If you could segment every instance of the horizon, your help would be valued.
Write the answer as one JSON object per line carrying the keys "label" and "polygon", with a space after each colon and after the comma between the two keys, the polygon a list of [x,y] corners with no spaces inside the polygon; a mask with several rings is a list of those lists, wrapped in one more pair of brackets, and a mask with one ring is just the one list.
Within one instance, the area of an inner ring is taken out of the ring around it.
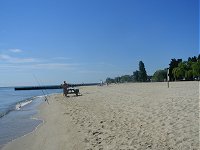
{"label": "horizon", "polygon": [[172,58],[187,60],[189,57],[198,56],[199,52],[199,0],[172,0],[166,1],[162,0],[158,1],[138,0],[131,1],[113,0],[108,1],[104,0],[100,1],[83,1],[77,0],[73,1],[57,0],[31,1],[19,0],[13,1],[0,1],[0,16],[1,20],[0,29],[0,87],[28,86],[27,85],[37,86],[38,84],[34,76],[36,76],[41,85],[59,85],[65,80],[70,83],[88,83],[105,81],[107,77],[114,77],[124,75],[132,75],[134,70],[138,70],[138,65],[139,61],[143,61],[148,75],[152,75],[157,70],[167,68]]}

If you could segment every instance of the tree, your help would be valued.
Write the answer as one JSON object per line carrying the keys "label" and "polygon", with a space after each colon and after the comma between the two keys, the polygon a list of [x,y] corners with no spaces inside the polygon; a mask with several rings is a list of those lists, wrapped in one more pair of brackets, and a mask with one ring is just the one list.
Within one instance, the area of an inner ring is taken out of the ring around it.
{"label": "tree", "polygon": [[193,74],[194,77],[200,77],[200,61],[195,62],[192,66]]}
{"label": "tree", "polygon": [[178,67],[174,67],[176,68],[173,68],[172,73],[175,80],[176,81],[179,76],[179,72]]}
{"label": "tree", "polygon": [[133,71],[133,80],[134,82],[138,82],[139,80],[139,71],[137,69],[134,73]]}
{"label": "tree", "polygon": [[187,80],[193,80],[193,70],[190,70],[186,71],[186,72],[185,76]]}
{"label": "tree", "polygon": [[121,78],[120,82],[124,83],[125,82],[131,82],[132,80],[130,75],[123,75],[125,76],[121,76]]}
{"label": "tree", "polygon": [[105,80],[107,81],[105,82],[110,84],[111,83],[115,83],[114,79],[108,78]]}
{"label": "tree", "polygon": [[120,83],[121,77],[115,77],[114,79],[115,83]]}
{"label": "tree", "polygon": [[153,81],[160,82],[162,82],[167,79],[167,69],[163,70],[158,70],[154,73],[153,78],[152,76]]}
{"label": "tree", "polygon": [[146,72],[144,63],[141,61],[139,63],[139,67],[138,80],[141,82],[146,82],[147,80],[147,73]]}
{"label": "tree", "polygon": [[185,80],[187,76],[187,71],[189,70],[187,64],[187,62],[180,62],[178,65],[178,67],[174,68],[172,72],[175,79],[176,80],[180,80],[184,79]]}
{"label": "tree", "polygon": [[169,74],[170,80],[173,80],[171,81],[175,80],[174,74],[173,73],[173,69],[177,67],[178,67],[178,65],[181,61],[182,63],[182,59],[176,59],[178,60],[174,59],[171,59],[171,61],[169,65]]}
{"label": "tree", "polygon": [[197,62],[197,57],[195,56],[191,58],[192,63],[193,62]]}
{"label": "tree", "polygon": [[181,80],[182,79],[186,78],[186,73],[188,70],[187,63],[185,62],[180,62],[178,65],[180,76]]}

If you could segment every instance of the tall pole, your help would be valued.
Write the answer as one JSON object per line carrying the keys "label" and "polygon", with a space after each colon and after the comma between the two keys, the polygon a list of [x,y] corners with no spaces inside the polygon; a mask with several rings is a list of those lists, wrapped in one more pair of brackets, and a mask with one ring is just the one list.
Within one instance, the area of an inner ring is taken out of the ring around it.
{"label": "tall pole", "polygon": [[169,74],[169,67],[167,70],[167,83],[169,89],[169,79],[170,81]]}

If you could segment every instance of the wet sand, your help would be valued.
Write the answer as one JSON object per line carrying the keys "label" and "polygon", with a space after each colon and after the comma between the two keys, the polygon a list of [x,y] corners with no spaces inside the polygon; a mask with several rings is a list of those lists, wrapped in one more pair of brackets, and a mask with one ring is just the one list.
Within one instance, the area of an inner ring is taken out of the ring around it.
{"label": "wet sand", "polygon": [[39,119],[43,119],[45,121],[35,131],[23,137],[19,138],[8,144],[2,150],[88,150],[121,150],[119,149],[128,150],[173,150],[195,150],[199,149],[199,82],[175,82],[170,84],[170,88],[167,88],[167,83],[136,83],[112,85],[100,87],[95,86],[87,87],[81,87],[80,91],[83,95],[77,97],[72,95],[66,98],[61,95],[63,94],[52,95],[49,99],[50,104],[44,103],[40,106]]}

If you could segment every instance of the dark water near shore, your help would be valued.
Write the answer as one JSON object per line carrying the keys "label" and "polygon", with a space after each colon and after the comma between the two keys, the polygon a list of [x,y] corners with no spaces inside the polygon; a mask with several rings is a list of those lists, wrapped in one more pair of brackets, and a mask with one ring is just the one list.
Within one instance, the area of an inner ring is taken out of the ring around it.
{"label": "dark water near shore", "polygon": [[37,112],[37,106],[43,102],[44,102],[44,96],[43,92],[48,95],[51,94],[56,93],[60,93],[63,91],[61,90],[50,90],[46,91],[46,90],[42,92],[41,90],[27,91],[14,91],[14,88],[0,88],[0,149],[2,148],[4,144],[28,133],[34,130],[42,121],[43,120],[38,120],[33,118],[34,116]]}

